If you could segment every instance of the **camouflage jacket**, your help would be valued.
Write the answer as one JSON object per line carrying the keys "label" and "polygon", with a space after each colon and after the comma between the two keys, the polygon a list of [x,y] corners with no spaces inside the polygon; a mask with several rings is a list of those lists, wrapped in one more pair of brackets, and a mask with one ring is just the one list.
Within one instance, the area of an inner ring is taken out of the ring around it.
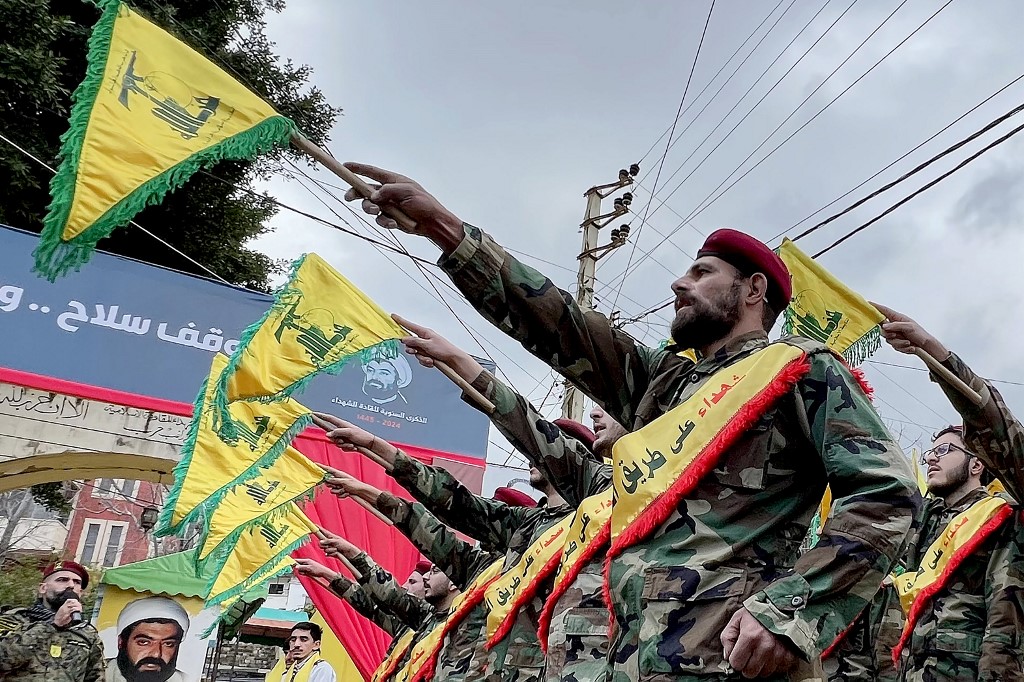
{"label": "camouflage jacket", "polygon": [[[373,561],[364,551],[349,561],[360,574],[359,583],[367,596],[381,609],[388,611],[395,617],[396,622],[414,630],[415,634],[408,650],[395,669],[395,673],[401,670],[407,661],[413,646],[429,633],[446,616],[446,612],[439,612],[425,601],[411,595],[401,587],[392,575]],[[389,655],[398,641],[398,636],[394,636],[384,656]],[[388,679],[394,679],[394,673]]]}
{"label": "camouflage jacket", "polygon": [[[400,452],[392,472],[395,479],[444,523],[478,540],[484,549],[503,550],[505,570],[511,568],[542,533],[574,510],[567,504],[551,507],[542,504],[536,508],[516,507],[473,494],[444,469],[427,466]],[[550,588],[549,584],[546,589],[542,588],[520,610],[509,634],[489,651],[486,680],[518,680],[522,682],[539,679],[545,660],[537,636],[539,615]]]}
{"label": "camouflage jacket", "polygon": [[433,613],[434,608],[424,600],[416,597],[404,590],[391,573],[378,565],[363,551],[349,562],[361,574],[358,581],[364,592],[376,605],[378,609],[383,609],[391,614],[395,620],[393,627],[401,624],[415,630]]}
{"label": "camouflage jacket", "polygon": [[[486,552],[460,539],[434,516],[420,503],[409,503],[383,491],[376,500],[376,507],[393,521],[396,527],[462,591],[482,572],[501,556]],[[448,635],[438,656],[435,679],[452,681],[477,680],[483,678],[487,662],[487,653],[484,647],[487,612],[482,602],[471,610]]]}
{"label": "camouflage jacket", "polygon": [[82,623],[66,629],[59,629],[53,625],[54,612],[37,602],[34,606],[25,608],[0,609],[0,679],[21,682],[102,682],[105,674],[103,645],[95,628],[89,623]]}
{"label": "camouflage jacket", "polygon": [[340,575],[330,582],[331,591],[336,595],[349,603],[355,611],[375,624],[396,640],[409,628],[402,621],[389,612],[379,607],[375,600],[366,592],[358,582],[353,582],[346,577]]}
{"label": "camouflage jacket", "polygon": [[[616,625],[610,652],[614,680],[740,679],[724,661],[719,636],[736,610],[744,605],[768,630],[789,641],[813,664],[869,603],[901,547],[920,502],[913,471],[849,370],[822,346],[801,338],[791,341],[809,351],[810,371],[722,456],[719,465],[646,541],[625,551],[610,567],[612,606]],[[766,334],[750,334],[696,363],[670,352],[644,347],[597,312],[585,312],[541,274],[515,260],[478,228],[467,225],[464,242],[438,261],[474,307],[488,319],[583,390],[620,423],[638,429],[690,397],[712,375],[768,344]],[[798,550],[828,482],[839,494],[817,545],[798,558]]]}
{"label": "camouflage jacket", "polygon": [[[983,680],[1024,681],[1024,617],[1019,598],[1024,585],[1024,518],[1019,511],[960,565],[947,587],[933,597],[920,616],[899,663],[900,679],[912,682],[939,680]],[[953,354],[943,364],[986,399],[980,409],[963,397],[956,389],[937,376],[933,377],[964,419],[966,444],[1018,500],[1024,489],[1024,431],[996,389],[976,375],[960,358]],[[904,562],[909,571],[919,566],[925,552],[955,514],[990,495],[980,488],[948,508],[940,499],[929,500],[922,513],[919,533],[912,541]]]}
{"label": "camouflage jacket", "polygon": [[[555,426],[543,418],[527,400],[485,370],[471,384],[494,403],[496,410],[491,417],[500,432],[538,468],[571,506],[576,507],[585,498],[607,489],[611,484],[611,468],[598,461],[582,443],[565,435]],[[603,679],[607,668],[608,634],[608,612],[602,594],[604,553],[603,550],[582,569],[573,583],[553,606],[542,680],[546,682],[589,682]]]}

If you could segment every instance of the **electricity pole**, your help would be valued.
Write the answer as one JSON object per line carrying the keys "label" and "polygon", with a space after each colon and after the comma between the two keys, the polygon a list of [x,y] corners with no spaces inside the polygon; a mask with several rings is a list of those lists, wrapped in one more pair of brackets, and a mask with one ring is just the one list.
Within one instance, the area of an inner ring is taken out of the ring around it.
{"label": "electricity pole", "polygon": [[[629,191],[614,200],[613,211],[601,215],[601,200],[622,188],[632,184],[640,169],[638,164],[634,164],[627,170],[619,170],[619,181],[592,187],[585,192],[587,203],[581,229],[583,236],[581,252],[578,256],[579,266],[576,293],[576,300],[583,311],[593,310],[596,266],[597,262],[612,251],[626,243],[630,229],[628,223],[612,230],[609,243],[598,247],[599,230],[628,212],[633,197]],[[565,380],[562,417],[583,422],[583,396],[581,392]]]}

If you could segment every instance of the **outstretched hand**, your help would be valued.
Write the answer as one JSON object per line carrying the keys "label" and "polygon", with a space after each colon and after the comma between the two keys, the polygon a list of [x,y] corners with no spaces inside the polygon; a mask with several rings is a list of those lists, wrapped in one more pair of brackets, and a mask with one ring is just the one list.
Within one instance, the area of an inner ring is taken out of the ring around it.
{"label": "outstretched hand", "polygon": [[410,321],[393,313],[392,318],[400,325],[414,334],[400,339],[407,353],[415,357],[424,367],[434,367],[436,362],[443,362],[453,369],[458,375],[470,383],[483,371],[483,367],[470,355],[433,330]]}
{"label": "outstretched hand", "polygon": [[918,348],[940,361],[945,360],[951,353],[935,337],[930,334],[918,323],[906,315],[880,304],[872,302],[873,306],[888,319],[881,324],[882,334],[888,344],[898,351],[907,354],[914,354]]}
{"label": "outstretched hand", "polygon": [[[376,217],[377,224],[388,229],[398,229],[431,239],[446,253],[453,251],[464,238],[463,222],[423,188],[420,184],[405,176],[367,164],[349,162],[344,164],[351,172],[371,180],[374,190],[369,198],[365,198],[354,188],[346,191],[345,201],[360,201],[363,211]],[[390,208],[398,208],[415,222],[415,227],[401,228],[396,220],[385,213]]]}

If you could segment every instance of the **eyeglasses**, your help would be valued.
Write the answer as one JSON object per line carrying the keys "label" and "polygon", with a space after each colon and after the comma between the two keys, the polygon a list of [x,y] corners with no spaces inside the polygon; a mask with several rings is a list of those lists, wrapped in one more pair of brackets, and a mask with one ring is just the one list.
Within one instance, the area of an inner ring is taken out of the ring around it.
{"label": "eyeglasses", "polygon": [[957,445],[949,443],[943,443],[922,453],[919,460],[922,465],[926,465],[929,457],[933,456],[937,459],[944,457],[954,450],[959,451],[971,457],[976,457],[973,453]]}

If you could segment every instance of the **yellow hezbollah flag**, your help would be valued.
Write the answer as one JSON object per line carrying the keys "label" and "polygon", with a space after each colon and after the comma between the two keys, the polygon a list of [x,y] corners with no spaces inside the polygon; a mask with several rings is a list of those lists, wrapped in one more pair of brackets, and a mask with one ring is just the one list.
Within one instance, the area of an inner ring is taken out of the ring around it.
{"label": "yellow hezbollah flag", "polygon": [[295,504],[291,504],[286,513],[272,520],[263,520],[251,525],[241,533],[219,572],[212,578],[208,586],[206,603],[210,605],[224,601],[236,595],[247,591],[263,581],[279,573],[294,563],[289,555],[306,541],[310,533],[317,532],[317,528]]}
{"label": "yellow hezbollah flag", "polygon": [[190,522],[201,519],[236,485],[244,483],[260,475],[262,469],[273,464],[297,433],[301,432],[312,419],[309,410],[296,401],[289,399],[274,404],[236,403],[228,407],[238,437],[233,444],[225,443],[212,429],[214,413],[213,394],[227,364],[227,358],[219,353],[214,358],[210,373],[197,400],[186,441],[182,448],[182,457],[174,472],[175,481],[162,511],[156,533],[160,536],[180,532]]}
{"label": "yellow hezbollah flag", "polygon": [[792,275],[793,300],[785,312],[784,333],[795,334],[819,341],[841,355],[852,365],[858,365],[877,350],[881,343],[879,324],[885,318],[867,300],[847,287],[788,239],[785,239],[777,251]]}
{"label": "yellow hezbollah flag", "polygon": [[220,377],[215,400],[218,406],[215,427],[223,438],[233,441],[236,436],[227,405],[239,401],[273,402],[281,400],[302,389],[309,380],[321,373],[337,373],[353,359],[384,364],[392,361],[399,353],[398,339],[406,334],[390,317],[362,292],[316,254],[308,254],[294,262],[289,280],[275,295],[275,302],[263,318],[244,331],[224,373]]}
{"label": "yellow hezbollah flag", "polygon": [[[311,498],[316,487],[324,480],[327,473],[297,450],[289,446],[279,458],[268,468],[259,471],[258,476],[242,484],[234,485],[210,512],[208,523],[195,555],[197,567],[202,571],[219,569],[231,549],[244,529],[256,522],[274,519],[287,512],[291,503]],[[215,568],[209,569],[207,563],[212,563]]]}
{"label": "yellow hezbollah flag", "polygon": [[68,130],[62,138],[61,164],[51,183],[51,202],[35,257],[35,270],[51,281],[88,261],[98,241],[131,220],[142,208],[159,202],[165,194],[183,185],[194,172],[224,159],[247,159],[287,143],[296,126],[201,54],[117,0],[98,0],[102,13],[89,39],[87,74],[75,92]]}

